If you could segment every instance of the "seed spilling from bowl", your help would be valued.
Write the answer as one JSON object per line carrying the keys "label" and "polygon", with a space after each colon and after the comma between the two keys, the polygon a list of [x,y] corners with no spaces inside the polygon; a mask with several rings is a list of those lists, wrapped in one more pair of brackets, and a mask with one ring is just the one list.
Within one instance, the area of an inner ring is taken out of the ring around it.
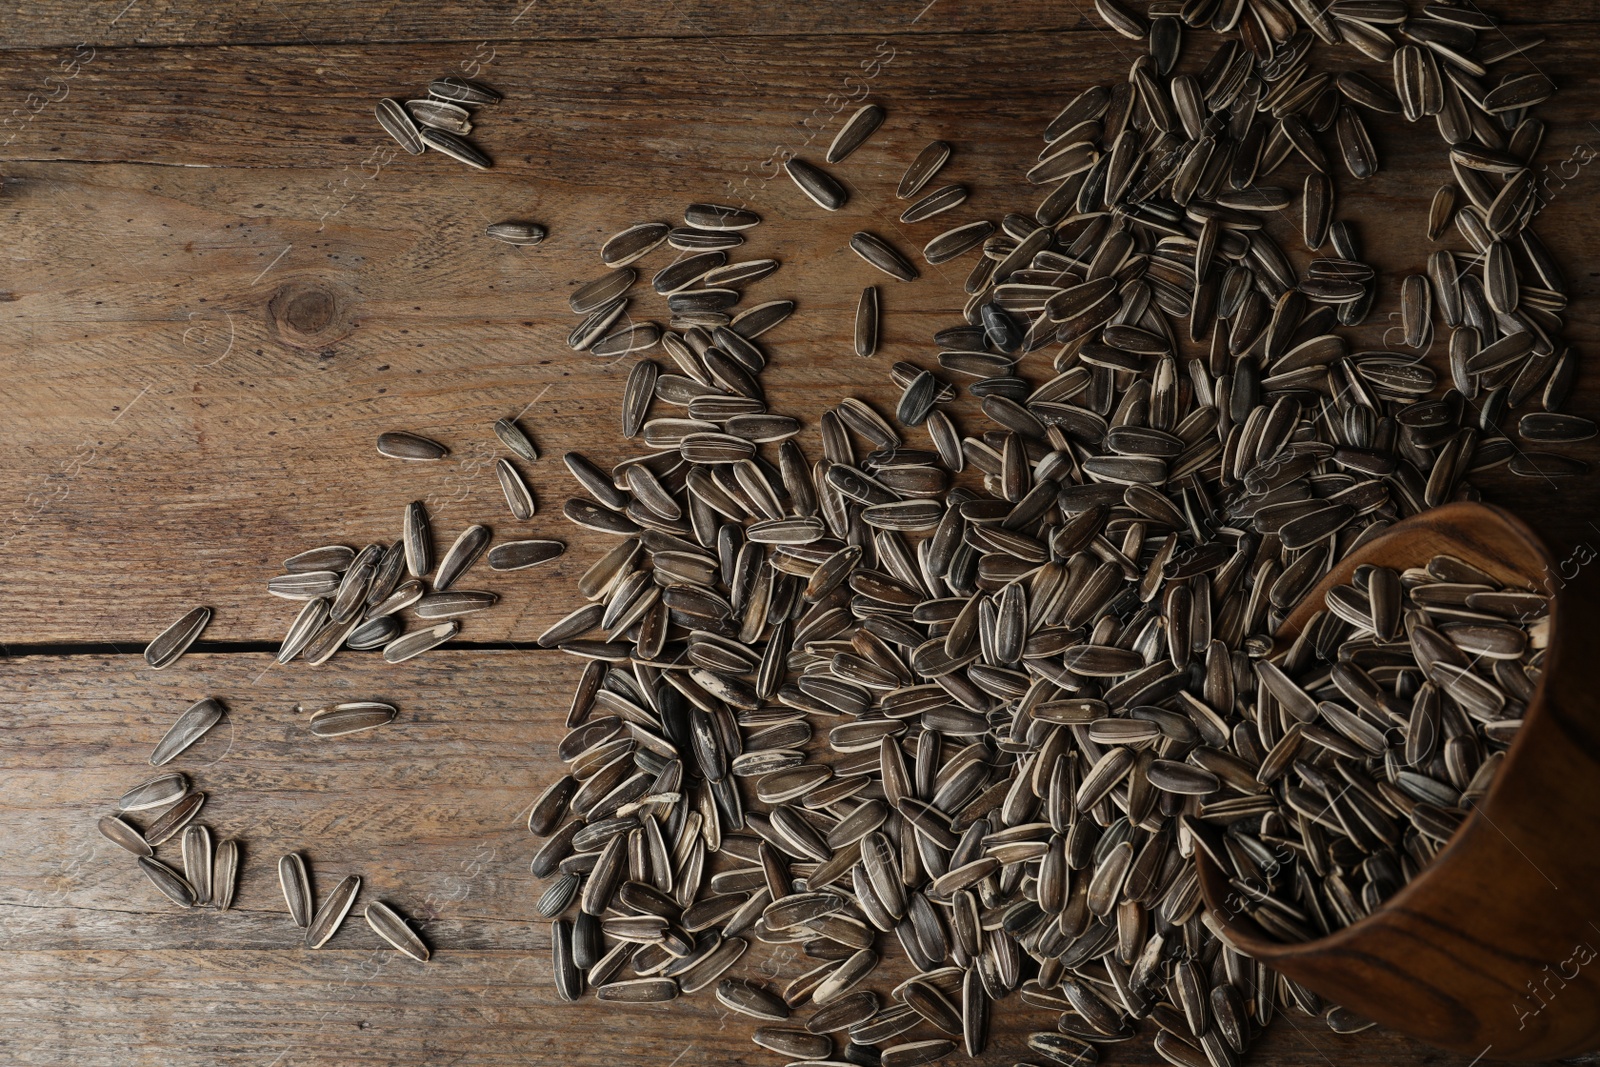
{"label": "seed spilling from bowl", "polygon": [[[558,995],[650,1004],[711,987],[726,1008],[762,1021],[755,1043],[791,1058],[903,1066],[985,1049],[993,1004],[1010,996],[1060,1017],[1029,1049],[1055,1063],[1088,1064],[1148,1017],[1165,1061],[1231,1067],[1279,1008],[1319,1014],[1339,1033],[1365,1023],[1223,943],[1202,908],[1195,863],[1203,853],[1227,874],[1238,910],[1285,942],[1315,938],[1366,916],[1425,867],[1486,792],[1540,676],[1548,600],[1445,555],[1408,570],[1359,567],[1290,643],[1270,635],[1333,567],[1400,519],[1478,493],[1471,476],[1499,464],[1524,477],[1584,474],[1582,462],[1541,449],[1594,436],[1594,423],[1565,411],[1577,361],[1560,340],[1566,301],[1560,269],[1531,228],[1541,206],[1530,168],[1544,128],[1528,111],[1554,87],[1517,67],[1526,48],[1475,9],[1368,4],[1149,4],[1095,3],[1115,33],[1148,44],[1120,84],[1087,88],[1056,114],[1026,178],[1046,193],[1031,211],[960,221],[965,185],[925,190],[954,154],[936,141],[912,160],[896,190],[908,236],[856,232],[849,247],[867,266],[908,284],[920,276],[902,243],[935,267],[975,253],[963,321],[938,332],[936,365],[892,364],[893,405],[846,396],[820,417],[820,459],[801,449],[799,421],[772,410],[761,379],[774,332],[803,304],[743,298],[779,264],[729,255],[760,235],[761,216],[744,204],[691,203],[680,226],[640,221],[604,243],[601,275],[571,292],[573,350],[631,359],[619,428],[645,450],[607,470],[572,452],[565,463],[582,491],[561,512],[617,543],[578,580],[582,603],[538,639],[583,662],[558,753],[569,769],[537,798],[529,818]],[[413,505],[395,544],[314,549],[293,558],[268,591],[305,602],[278,659],[325,662],[358,630],[409,609],[428,620],[492,606],[495,595],[449,588],[484,552],[496,572],[540,564],[561,546],[468,526],[435,569],[427,510]],[[1451,174],[1420,230],[1453,244],[1400,284],[1395,350],[1360,350],[1340,330],[1368,322],[1380,290],[1338,193],[1382,168],[1367,126],[1385,113],[1438,126]],[[380,122],[403,146],[487,164],[463,137],[482,88],[445,80],[425,107],[380,106]],[[819,163],[791,159],[782,193],[829,212],[855,206],[841,178],[888,116],[870,102],[848,117]],[[281,869],[289,909],[317,946],[337,931],[360,886],[352,876],[315,908],[304,863],[290,855]],[[771,983],[729,975],[755,941],[798,946],[808,964]],[[852,348],[870,359],[885,340],[877,275],[862,267]],[[409,632],[373,627],[391,663],[427,652],[459,632],[455,620]],[[140,854],[193,818],[195,801],[148,832],[113,817],[101,832]],[[429,952],[401,918],[374,902],[365,913],[379,937],[416,959]],[[537,503],[519,468],[502,459],[497,476],[514,519],[533,519]],[[918,973],[882,998],[872,986],[884,948],[898,944]],[[342,705],[316,721],[341,734],[388,722],[380,705]],[[145,873],[175,903],[192,904],[207,893],[146,855]],[[443,459],[444,444],[393,431],[379,451],[406,461]],[[1386,71],[1315,70],[1313,59],[1341,40]],[[1231,35],[1180,71],[1191,21]],[[632,319],[637,281],[648,276],[668,324]],[[964,383],[988,427],[963,434],[955,409]],[[1418,357],[1448,331],[1448,384]],[[522,245],[543,238],[535,224],[497,223],[492,235]],[[526,463],[539,455],[512,421],[495,432]],[[1272,232],[1286,222],[1306,254],[1298,267]],[[648,274],[663,244],[682,254]],[[174,637],[151,662],[182,654]]]}
{"label": "seed spilling from bowl", "polygon": [[[821,459],[808,457],[791,430],[764,438],[751,420],[773,419],[759,374],[772,356],[737,301],[673,306],[658,343],[671,360],[630,376],[624,434],[646,451],[603,473],[572,467],[585,495],[563,512],[618,539],[579,583],[587,600],[551,631],[548,642],[585,662],[560,751],[570,770],[544,792],[529,827],[544,838],[532,867],[552,878],[540,913],[558,920],[556,982],[564,998],[661,999],[714,983],[725,1006],[770,1022],[755,1042],[785,1056],[915,1064],[983,1051],[992,1003],[1018,991],[1024,1003],[1061,1012],[1058,1031],[1030,1037],[1040,1057],[1092,1063],[1144,1017],[1157,1022],[1156,1052],[1175,1064],[1232,1065],[1279,1007],[1322,1015],[1348,1033],[1366,1024],[1222,942],[1201,907],[1194,856],[1208,854],[1227,872],[1241,908],[1285,940],[1315,938],[1366,915],[1424,867],[1484,794],[1538,680],[1547,598],[1540,590],[1508,588],[1452,556],[1407,571],[1360,567],[1293,643],[1270,635],[1339,561],[1405,516],[1474,498],[1474,473],[1508,462],[1515,473],[1582,471],[1574,460],[1530,451],[1498,430],[1514,423],[1527,446],[1569,440],[1561,274],[1530,228],[1539,206],[1527,180],[1542,128],[1493,24],[1435,7],[1232,5],[1211,20],[1239,37],[1180,69],[1182,5],[1096,8],[1120,35],[1149,42],[1124,83],[1073,98],[1048,128],[1030,180],[1048,189],[1033,211],[949,223],[935,217],[967,206],[963,185],[945,185],[902,210],[935,266],[980,249],[963,323],[939,332],[937,367],[899,361],[892,407],[841,399],[821,420]],[[1394,335],[1410,351],[1363,351],[1340,331],[1368,321],[1378,276],[1335,190],[1380,168],[1367,123],[1383,113],[1437,119],[1452,170],[1452,192],[1436,199],[1428,239],[1461,238],[1405,281]],[[863,107],[825,158],[788,168],[801,197],[831,211],[846,208],[830,191],[886,116]],[[770,986],[723,977],[753,942],[792,943],[812,962]],[[1385,78],[1316,71],[1311,59],[1341,37],[1365,56],[1393,63]],[[868,990],[888,933],[920,973],[884,1001]],[[863,230],[851,250],[877,271],[910,281],[918,271],[893,243]],[[681,262],[658,273],[658,292],[704,292],[726,260]],[[855,315],[855,352],[871,356],[884,328],[871,270]],[[931,144],[909,167],[897,195],[910,200],[951,160],[949,145]],[[694,205],[689,232],[760,221],[743,205]],[[1419,358],[1438,329],[1452,344],[1446,388]],[[964,383],[991,427],[963,435],[952,405]],[[1280,215],[1309,254],[1299,267],[1274,235]]]}

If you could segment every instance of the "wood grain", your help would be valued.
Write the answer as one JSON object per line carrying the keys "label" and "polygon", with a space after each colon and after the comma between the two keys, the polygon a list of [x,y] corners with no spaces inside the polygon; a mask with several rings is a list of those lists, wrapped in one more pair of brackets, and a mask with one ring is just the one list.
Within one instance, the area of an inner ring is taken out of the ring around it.
{"label": "wood grain", "polygon": [[[303,0],[267,5],[221,6],[130,4],[125,0],[91,4],[45,0],[18,8],[9,15],[6,47],[72,47],[81,42],[112,46],[373,43],[436,41],[513,42],[531,39],[632,38],[647,36],[697,38],[806,34],[962,32],[966,33],[1047,32],[1098,27],[1091,4],[1075,0],[1064,4],[1007,3],[996,0],[894,0],[876,5],[841,0],[767,5],[732,5],[709,0],[678,0],[660,5],[597,4],[580,0],[501,0],[486,4],[452,0],[430,4],[376,5],[360,11]],[[1556,0],[1540,5],[1536,14],[1511,4],[1498,4],[1504,25],[1558,26],[1594,21],[1594,8],[1580,0]]]}
{"label": "wood grain", "polygon": [[[554,653],[439,651],[397,668],[363,655],[316,682],[271,667],[267,655],[191,655],[166,672],[151,672],[134,656],[19,657],[6,661],[13,685],[0,688],[0,779],[7,783],[0,853],[0,1059],[16,1065],[219,1067],[223,1065],[621,1063],[660,1067],[686,1063],[777,1064],[780,1060],[748,1042],[754,1021],[729,1013],[706,991],[663,1006],[623,1010],[595,1002],[559,1003],[550,980],[548,924],[533,917],[540,884],[526,869],[537,842],[524,827],[527,807],[550,775],[575,662]],[[244,843],[242,873],[233,910],[178,910],[155,892],[125,853],[98,836],[94,824],[122,792],[151,773],[145,758],[171,719],[200,693],[225,699],[228,719],[172,764],[209,795],[199,821]],[[276,859],[288,850],[304,851],[319,896],[348,873],[364,876],[357,909],[380,897],[416,920],[435,957],[421,966],[382,946],[355,913],[322,951],[303,950],[276,883]],[[1437,1053],[1385,1031],[1340,1038],[1314,1018],[1284,1017],[1256,1047],[1254,1064],[1337,1063],[1344,1067],[1406,1067],[1437,1062]],[[402,714],[386,728],[338,739],[313,738],[296,704],[359,698],[393,699]],[[1012,997],[996,1008],[994,1042],[978,1066],[1011,1064],[1026,1056],[1026,1034],[1055,1020]],[[755,945],[735,973],[785,982],[804,968],[793,948]],[[1159,1064],[1145,1040],[1115,1047],[1115,1063]],[[899,948],[885,944],[887,974],[904,976]]]}
{"label": "wood grain", "polygon": [[[49,0],[18,14],[9,48],[24,40],[36,47],[72,47],[82,40],[103,46],[295,44],[321,45],[483,41],[492,46],[538,40],[767,37],[806,34],[1055,32],[1096,27],[1092,5],[1075,3],[1056,5],[1010,4],[995,0],[893,0],[879,5],[840,0],[754,7],[719,4],[711,0],[679,0],[661,5],[598,4],[575,0],[508,0],[476,4],[458,1],[435,4],[376,5],[355,19],[308,0],[268,6],[236,5],[209,12],[187,5],[136,7],[112,21],[126,0],[106,5],[75,5]],[[1562,0],[1550,21],[1589,20],[1580,3]]]}
{"label": "wood grain", "polygon": [[[313,544],[393,538],[406,501],[429,498],[445,538],[472,520],[569,540],[570,556],[540,573],[473,577],[509,601],[468,624],[466,640],[528,642],[564,611],[567,599],[533,595],[554,579],[560,589],[603,549],[602,538],[569,528],[554,512],[573,486],[554,458],[578,448],[607,465],[637,451],[611,428],[625,370],[566,350],[566,292],[599,272],[596,249],[608,234],[639,218],[673,219],[691,198],[748,201],[767,217],[741,254],[778,256],[787,266],[751,294],[798,298],[798,314],[762,340],[773,356],[766,384],[776,406],[807,420],[847,393],[892,403],[886,365],[897,358],[930,364],[932,331],[957,319],[968,262],[949,264],[906,286],[879,276],[845,249],[851,231],[873,228],[911,252],[947,223],[901,226],[892,192],[904,163],[930,138],[948,138],[958,153],[945,174],[974,192],[948,223],[1032,207],[1040,193],[1018,177],[1039,150],[1038,129],[1077,86],[1122,75],[1126,51],[1077,34],[1085,61],[1063,66],[1060,39],[1034,35],[899,37],[869,90],[892,111],[884,130],[839,170],[854,196],[844,211],[826,218],[781,177],[768,181],[781,148],[817,154],[839,120],[823,105],[882,43],[870,36],[805,39],[789,50],[750,40],[612,42],[625,82],[599,80],[591,42],[544,42],[505,58],[494,76],[510,96],[482,126],[501,163],[482,175],[435,155],[360,166],[384,142],[369,113],[373,96],[420,83],[450,51],[442,46],[120,50],[115,64],[85,67],[86,91],[42,112],[7,151],[29,157],[206,162],[206,167],[10,162],[5,196],[12,239],[0,253],[11,288],[0,308],[0,352],[11,372],[0,405],[16,458],[0,470],[0,543],[16,562],[0,640],[12,646],[94,641],[138,646],[196,602],[218,609],[207,641],[276,641],[294,609],[262,593],[279,560]],[[1571,341],[1582,350],[1600,340],[1593,275],[1581,268],[1598,225],[1592,168],[1558,166],[1594,138],[1583,117],[1596,94],[1590,30],[1558,36],[1541,62],[1569,87],[1549,108],[1550,199],[1539,228],[1571,274]],[[1376,124],[1387,171],[1367,183],[1337,182],[1385,282],[1381,302],[1357,344],[1380,348],[1402,274],[1422,269],[1429,248],[1416,228],[1446,167],[1432,130]],[[1493,500],[1527,510],[1559,558],[1596,533],[1583,486],[1518,479],[1501,470],[1482,479]],[[522,410],[547,457],[529,472],[544,511],[528,524],[512,524],[490,473],[490,422]],[[435,435],[457,453],[432,467],[384,461],[372,448],[377,433],[398,427]],[[881,285],[886,343],[874,361],[849,356],[851,308],[864,284]],[[531,217],[553,228],[546,245],[516,250],[482,238],[482,226],[502,217]],[[0,53],[5,80],[25,77],[27,54]],[[1587,375],[1572,408],[1592,412],[1596,378]],[[979,427],[970,398],[954,407],[961,424]],[[1305,258],[1284,219],[1278,237],[1299,261]],[[1592,441],[1569,450],[1594,462],[1600,451]],[[295,313],[325,298],[326,315]],[[640,315],[665,311],[651,294]],[[192,87],[219,78],[226,91]]]}

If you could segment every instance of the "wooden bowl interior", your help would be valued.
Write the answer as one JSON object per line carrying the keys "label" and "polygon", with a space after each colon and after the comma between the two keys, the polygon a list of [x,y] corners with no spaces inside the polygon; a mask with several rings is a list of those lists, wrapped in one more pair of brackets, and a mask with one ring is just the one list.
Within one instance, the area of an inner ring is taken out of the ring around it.
{"label": "wooden bowl interior", "polygon": [[[1453,503],[1402,521],[1336,565],[1297,605],[1275,634],[1291,641],[1323,606],[1329,589],[1349,582],[1356,568],[1367,563],[1400,570],[1423,565],[1436,554],[1452,555],[1510,585],[1541,589],[1551,561],[1540,539],[1515,516],[1494,506],[1471,503]],[[1284,943],[1269,936],[1251,919],[1224,906],[1231,891],[1226,876],[1201,850],[1195,853],[1203,898],[1213,919],[1243,953],[1272,963],[1315,958],[1320,951],[1336,946],[1345,947],[1363,936],[1387,907],[1406,906],[1427,895],[1435,878],[1448,877],[1448,862],[1463,835],[1459,830],[1429,866],[1372,914],[1325,937],[1302,943]],[[1519,743],[1514,742],[1483,806],[1490,808],[1516,757]],[[1529,703],[1529,717],[1538,713],[1539,693]],[[1556,625],[1554,604],[1549,617],[1552,635]],[[1475,811],[1466,821],[1481,819],[1481,811]]]}

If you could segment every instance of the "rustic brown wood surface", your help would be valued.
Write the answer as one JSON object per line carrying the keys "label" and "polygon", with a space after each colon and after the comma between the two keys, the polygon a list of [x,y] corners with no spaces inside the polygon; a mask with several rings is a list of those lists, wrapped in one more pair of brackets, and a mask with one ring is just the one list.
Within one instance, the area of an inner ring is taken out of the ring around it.
{"label": "rustic brown wood surface", "polygon": [[[931,331],[958,319],[966,260],[904,285],[875,274],[844,247],[851,231],[870,228],[911,252],[951,222],[1032,208],[1041,192],[1022,181],[1047,119],[1079,88],[1123,76],[1137,46],[1108,34],[1085,3],[594,4],[581,0],[493,5],[47,3],[8,12],[0,58],[0,357],[6,460],[0,467],[1,618],[0,757],[0,1062],[24,1064],[775,1063],[704,993],[658,1010],[559,1005],[549,982],[547,926],[534,920],[525,808],[550,774],[574,664],[528,649],[442,651],[399,669],[346,652],[321,669],[267,667],[295,606],[264,593],[282,558],[316,544],[394,539],[405,502],[427,499],[440,538],[483,520],[501,536],[559,536],[569,556],[532,572],[470,575],[506,599],[464,627],[466,642],[524,646],[576,601],[575,578],[605,546],[558,515],[572,487],[558,456],[580,448],[604,466],[636,450],[614,428],[625,367],[568,351],[566,293],[600,272],[598,245],[628,222],[676,218],[688,200],[746,201],[766,218],[744,251],[786,264],[751,293],[799,300],[797,316],[765,337],[774,406],[808,420],[849,392],[889,403],[888,363],[929,360]],[[247,844],[235,911],[178,912],[93,827],[140,771],[167,721],[206,693],[229,702],[228,723],[177,763],[210,795],[203,821]],[[1569,271],[1571,341],[1585,351],[1600,341],[1595,278],[1600,28],[1593,3],[1568,2],[1505,12],[1551,37],[1536,60],[1563,88],[1547,107],[1542,235]],[[1376,124],[1385,171],[1370,182],[1336,181],[1386,286],[1365,342],[1378,346],[1403,275],[1423,267],[1425,204],[1449,172],[1432,127]],[[273,860],[290,847],[306,851],[323,892],[347,872],[418,919],[438,955],[423,968],[382,949],[358,921],[318,953],[299,949],[274,882]],[[507,93],[473,134],[497,162],[488,173],[397,152],[371,119],[378,96],[419,94],[432,75],[477,75]],[[890,121],[838,171],[853,195],[844,212],[824,217],[775,168],[786,150],[817,159],[845,113],[865,94],[887,106]],[[1596,537],[1593,482],[1522,481],[1500,471],[1482,480],[1489,497],[1529,517],[1559,559]],[[1378,1031],[1344,1039],[1296,1017],[1279,1022],[1254,1054],[1256,1064],[1451,1062],[1419,1045]],[[934,137],[956,146],[944,178],[972,188],[969,204],[933,222],[903,227],[892,191],[907,160]],[[527,470],[542,507],[531,522],[513,522],[494,482],[492,420],[521,412],[545,455]],[[404,712],[394,727],[334,742],[310,738],[296,703],[392,698]],[[198,602],[217,609],[202,652],[157,675],[135,654],[156,632]],[[849,354],[850,311],[869,282],[885,299],[885,346],[873,361]],[[374,452],[376,434],[401,427],[439,438],[455,451],[438,465],[399,464]],[[1018,1006],[998,1013],[992,1064],[1020,1059],[1025,1030],[1051,1021]],[[485,224],[526,217],[551,228],[544,246],[515,249],[485,239]],[[1589,373],[1573,408],[1592,416],[1600,377]],[[1138,1041],[1114,1049],[1116,1062],[1155,1062]],[[1600,462],[1600,447],[1563,449]]]}

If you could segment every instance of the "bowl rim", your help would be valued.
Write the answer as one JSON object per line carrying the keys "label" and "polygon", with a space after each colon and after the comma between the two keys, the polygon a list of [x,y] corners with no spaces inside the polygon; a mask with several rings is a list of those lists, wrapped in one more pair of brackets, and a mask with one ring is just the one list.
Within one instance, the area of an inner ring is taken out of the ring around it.
{"label": "bowl rim", "polygon": [[[1234,918],[1213,899],[1212,884],[1226,885],[1224,870],[1212,861],[1203,847],[1195,850],[1196,871],[1204,907],[1223,938],[1246,956],[1268,962],[1339,951],[1382,927],[1393,914],[1406,911],[1417,897],[1426,895],[1460,851],[1468,829],[1482,822],[1510,780],[1529,728],[1546,717],[1544,691],[1550,672],[1547,666],[1527,703],[1522,726],[1506,750],[1505,761],[1483,797],[1427,866],[1386,900],[1356,922],[1304,942],[1285,942],[1270,938],[1255,920],[1241,912]],[[1490,504],[1459,501],[1432,508],[1401,520],[1339,562],[1306,594],[1275,631],[1275,636],[1298,633],[1316,610],[1308,610],[1334,585],[1344,583],[1367,558],[1427,525],[1474,526],[1493,522],[1528,550],[1528,560],[1542,569],[1530,574],[1506,561],[1506,569],[1535,584],[1544,583],[1551,600],[1547,617],[1550,637],[1547,647],[1554,652],[1559,598],[1547,589],[1551,560],[1547,545],[1525,522],[1506,509]],[[1429,555],[1448,554],[1447,546],[1439,545]]]}

